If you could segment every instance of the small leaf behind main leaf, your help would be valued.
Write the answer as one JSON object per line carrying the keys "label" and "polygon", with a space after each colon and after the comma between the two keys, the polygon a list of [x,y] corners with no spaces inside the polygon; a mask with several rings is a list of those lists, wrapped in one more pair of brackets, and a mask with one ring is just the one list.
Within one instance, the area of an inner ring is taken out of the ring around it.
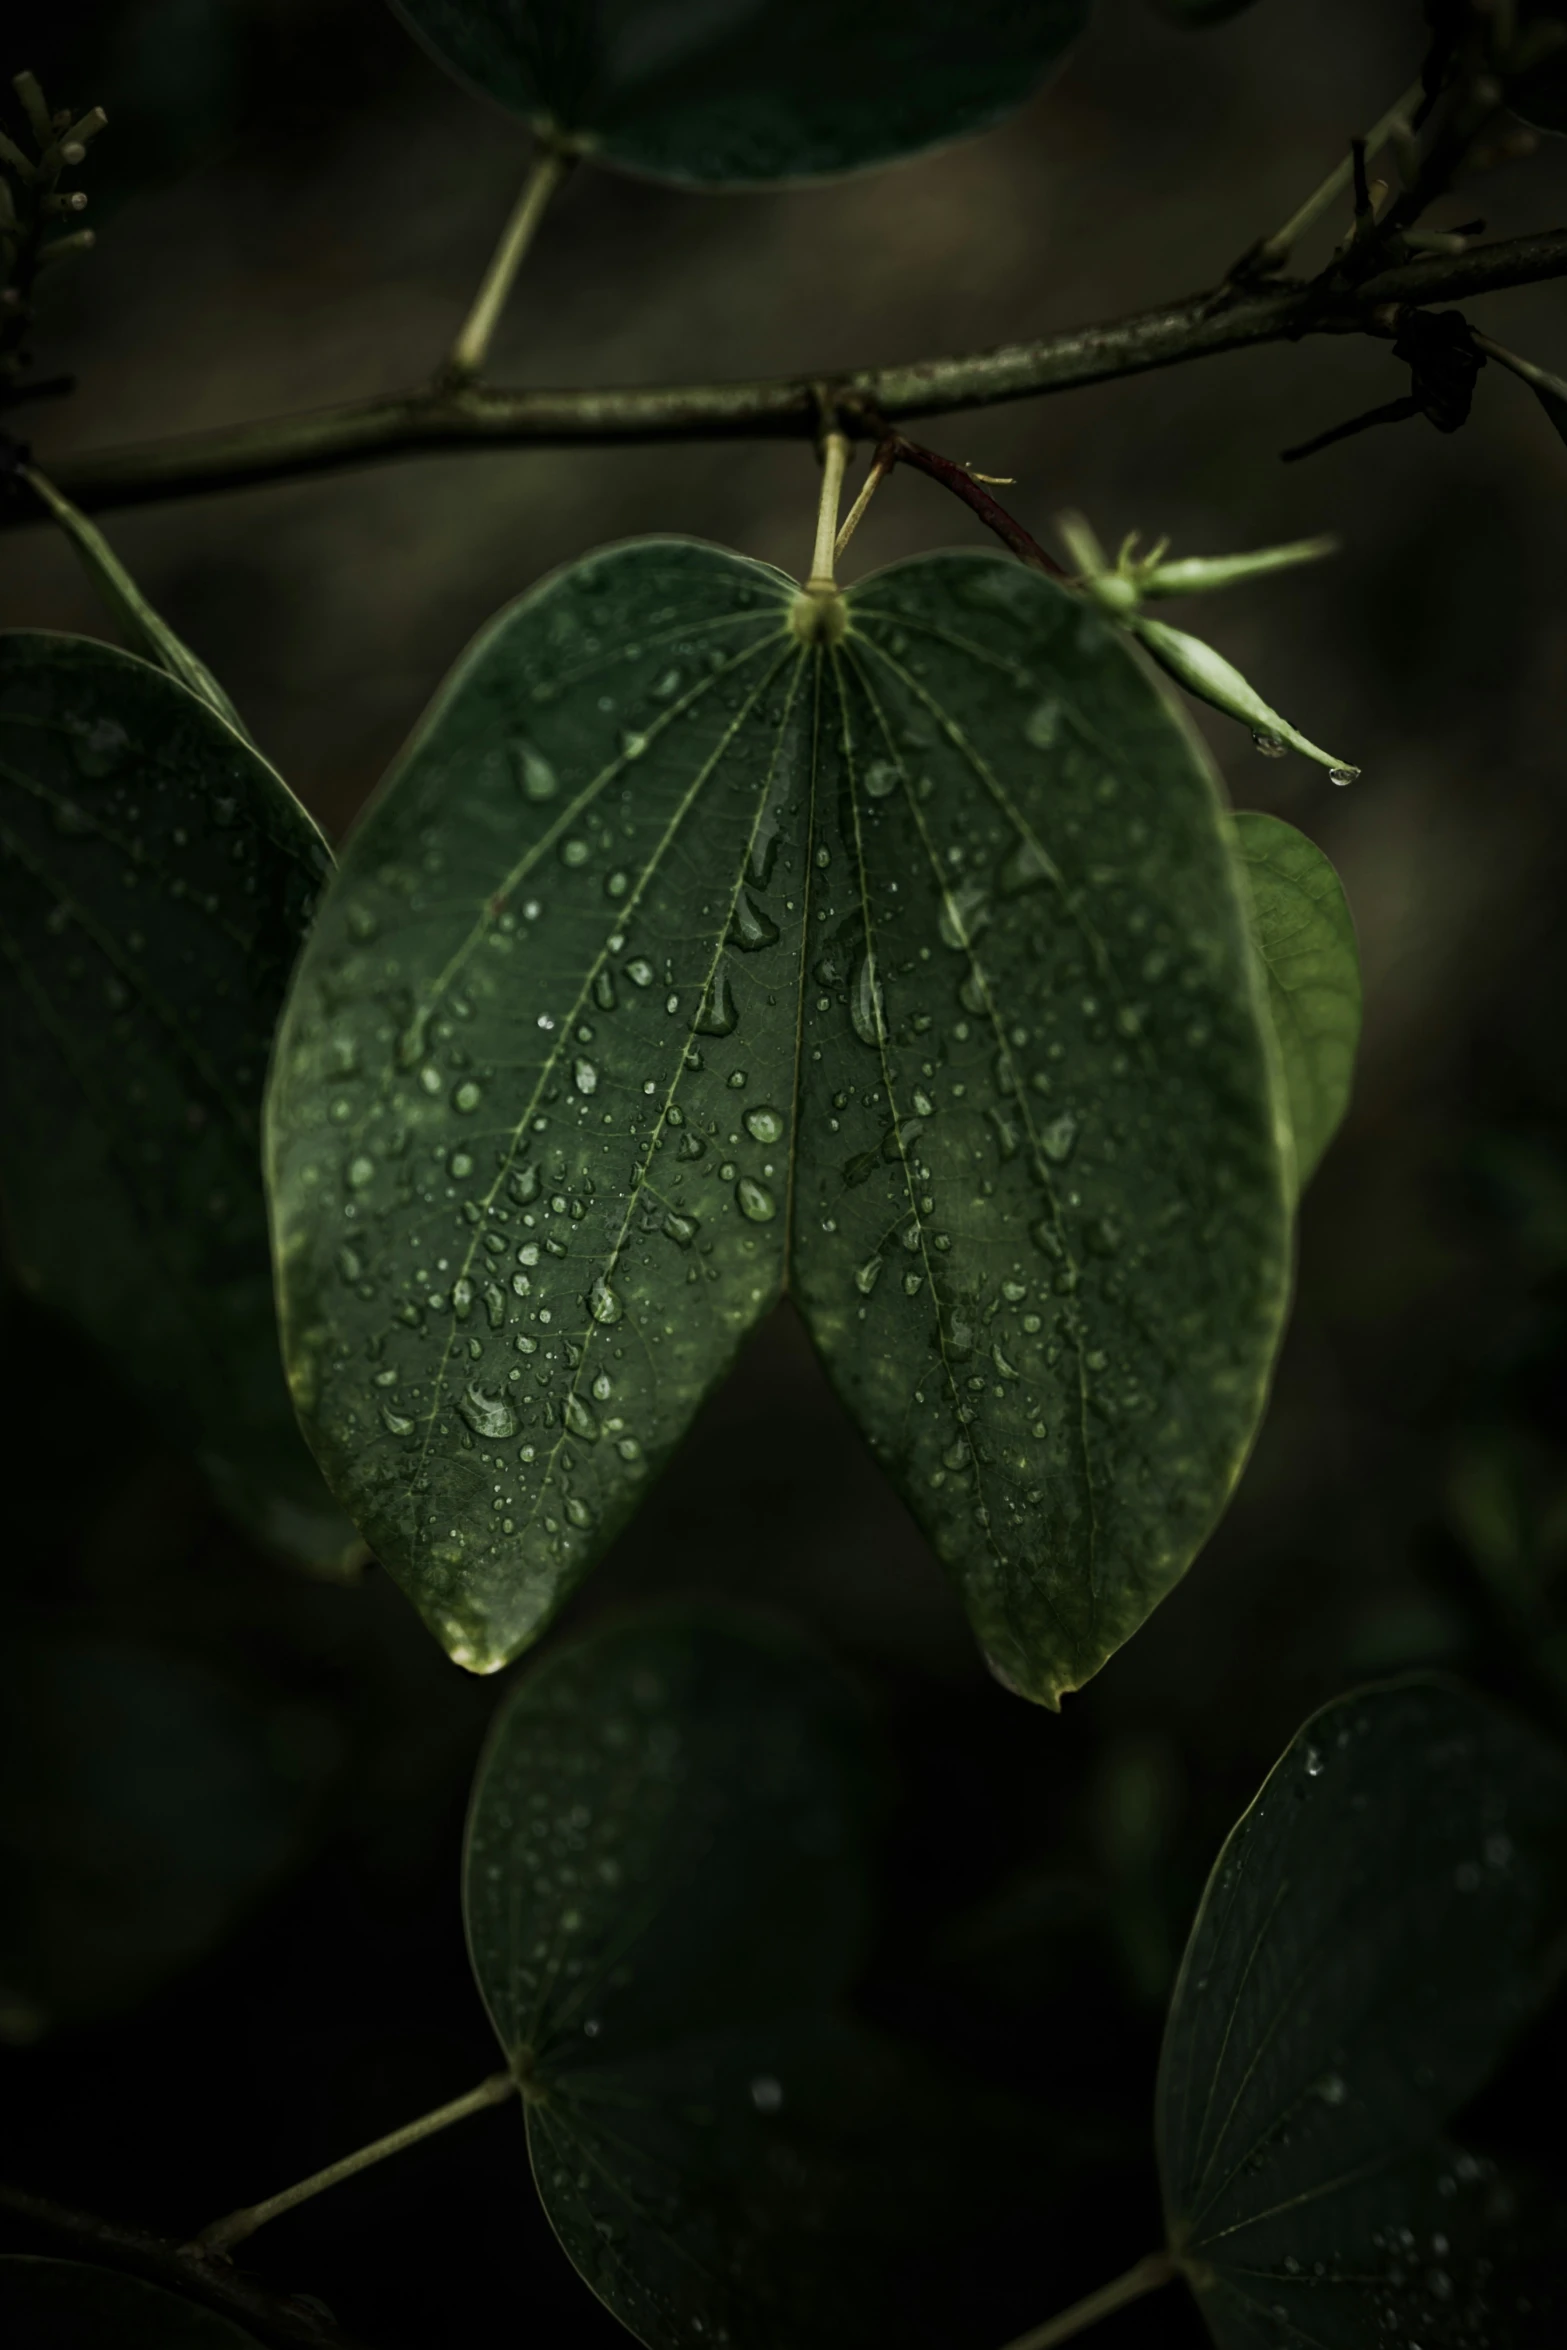
{"label": "small leaf behind main leaf", "polygon": [[1085,27],[1091,0],[858,0],[728,0],[671,9],[640,0],[434,0],[394,0],[395,7],[438,59],[461,79],[606,163],[678,181],[718,187],[785,181],[867,168],[991,126],[1031,96]]}
{"label": "small leaf behind main leaf", "polygon": [[1295,1146],[1298,1185],[1304,1189],[1348,1108],[1361,1022],[1362,994],[1355,926],[1336,871],[1317,845],[1283,820],[1259,811],[1240,811],[1234,818],[1237,842],[1251,887],[1253,937],[1266,972],[1269,1007],[1284,1067]]}
{"label": "small leaf behind main leaf", "polygon": [[840,2220],[835,2261],[820,2238],[841,2205],[849,2222],[872,2185],[844,2172],[843,2133],[854,2142],[885,2100],[889,2061],[842,2020],[837,2006],[863,1950],[871,1779],[864,1717],[851,1689],[795,1637],[710,1612],[670,1611],[560,1648],[524,1678],[498,1716],[476,1779],[468,1831],[464,1896],[472,1964],[501,2044],[523,2084],[535,2180],[554,2227],[581,2274],[637,2337],[664,2350],[700,2337],[766,2346],[852,2329],[839,2263],[853,2236]]}
{"label": "small leaf behind main leaf", "polygon": [[1412,1679],[1342,1698],[1306,1723],[1225,1845],[1194,1925],[1167,2025],[1157,2099],[1157,2143],[1171,2241],[1225,2350],[1284,2350],[1306,2333],[1332,2350],[1352,2350],[1381,2334],[1391,2308],[1402,2338],[1456,2341],[1457,2295],[1426,2283],[1441,2251],[1412,2259],[1450,2197],[1465,2263],[1464,2296],[1481,2289],[1490,2221],[1480,2171],[1437,2145],[1444,2124],[1483,2083],[1560,1971],[1567,1931],[1567,1757],[1538,1733],[1456,1686]]}
{"label": "small leaf behind main leaf", "polygon": [[289,969],[330,858],[318,831],[275,773],[203,700],[146,662],[90,640],[20,631],[0,637],[0,1169],[10,1247],[26,1284],[77,1324],[171,1438],[198,1453],[223,1503],[268,1546],[330,1568],[357,1552],[356,1536],[332,1505],[300,1437],[280,1367],[259,1159],[259,1107],[271,1038]]}

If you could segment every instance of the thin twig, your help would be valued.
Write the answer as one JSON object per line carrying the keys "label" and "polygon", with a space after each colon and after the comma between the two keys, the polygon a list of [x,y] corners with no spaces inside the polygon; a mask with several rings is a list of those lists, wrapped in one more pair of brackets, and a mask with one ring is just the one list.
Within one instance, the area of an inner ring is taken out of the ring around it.
{"label": "thin twig", "polygon": [[509,2071],[490,2076],[470,2092],[405,2125],[266,2199],[231,2213],[201,2230],[189,2250],[205,2256],[225,2251],[280,2215],[367,2168],[492,2105],[501,2103],[518,2094],[517,2082]]}
{"label": "thin twig", "polygon": [[1179,2272],[1176,2261],[1165,2251],[1148,2254],[1123,2275],[1006,2345],[1006,2350],[1051,2350],[1137,2299],[1173,2280]]}
{"label": "thin twig", "polygon": [[[1281,228],[1249,250],[1231,273],[1232,279],[1242,280],[1253,272],[1273,272],[1284,265],[1302,237],[1350,188],[1353,170],[1353,155],[1348,153]],[[1424,95],[1423,80],[1418,80],[1393,104],[1362,142],[1364,157],[1371,158],[1412,118]]]}
{"label": "thin twig", "polygon": [[934,479],[962,501],[1024,563],[1063,579],[1068,573],[992,495],[968,469],[924,445],[897,434],[894,446],[895,461],[906,464]]}
{"label": "thin twig", "polygon": [[481,374],[492,340],[518,272],[551,199],[574,167],[575,154],[552,141],[540,144],[515,207],[492,256],[468,316],[454,344],[450,357],[438,380],[457,385],[474,381]]}
{"label": "thin twig", "polygon": [[[442,450],[809,437],[819,428],[821,379],[802,376],[757,381],[555,391],[417,388],[331,409],[46,462],[55,485],[83,510],[96,511],[304,476],[372,461]],[[871,413],[895,420],[952,413],[1085,386],[1315,333],[1393,333],[1400,308],[1453,301],[1567,275],[1567,231],[1557,230],[1404,262],[1330,298],[1294,283],[1217,308],[1208,293],[1133,316],[976,354],[856,370],[832,386],[838,415],[859,437],[880,437]],[[39,519],[30,499],[0,515],[6,525]]]}
{"label": "thin twig", "polygon": [[0,2185],[0,2212],[72,2247],[86,2260],[114,2270],[140,2276],[245,2324],[254,2333],[271,2344],[305,2346],[305,2350],[357,2350],[354,2341],[316,2303],[275,2291],[224,2261],[194,2257],[169,2241],[17,2188]]}

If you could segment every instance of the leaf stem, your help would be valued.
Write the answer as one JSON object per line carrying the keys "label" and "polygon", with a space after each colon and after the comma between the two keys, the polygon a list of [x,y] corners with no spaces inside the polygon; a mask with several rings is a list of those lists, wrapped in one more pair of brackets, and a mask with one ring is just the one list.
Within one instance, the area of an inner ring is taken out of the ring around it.
{"label": "leaf stem", "polygon": [[1301,238],[1350,188],[1356,169],[1356,153],[1366,160],[1376,154],[1418,108],[1424,94],[1424,79],[1417,79],[1372,129],[1363,142],[1354,142],[1350,151],[1281,228],[1260,243],[1247,258],[1248,265],[1265,271],[1281,268]]}
{"label": "leaf stem", "polygon": [[492,2075],[466,2094],[409,2123],[272,2196],[211,2223],[196,2236],[190,2250],[205,2254],[225,2251],[244,2240],[269,2221],[340,2182],[475,2113],[517,2094],[517,2083],[509,2071]]}
{"label": "leaf stem", "polygon": [[835,585],[835,551],[838,529],[838,516],[844,480],[851,449],[850,437],[840,429],[834,427],[825,433],[822,444],[823,472],[817,518],[815,542],[810,574],[805,584],[808,593],[831,591]]}
{"label": "leaf stem", "polygon": [[[332,408],[64,459],[48,468],[61,493],[90,512],[298,477],[421,452],[481,448],[801,438],[818,429],[821,380],[795,376],[760,380],[531,391],[474,386],[422,386]],[[1316,333],[1389,335],[1402,308],[1449,302],[1567,276],[1567,229],[1472,246],[1461,255],[1431,254],[1381,269],[1354,286],[1325,291],[1293,282],[1216,303],[1212,291],[1117,321],[1103,322],[984,352],[858,369],[832,384],[838,414],[862,437],[880,437],[884,427],[869,420],[947,414],[1077,388]],[[0,527],[37,520],[37,508],[14,501],[0,513]]]}
{"label": "leaf stem", "polygon": [[1135,2300],[1173,2280],[1179,2272],[1177,2263],[1167,2251],[1147,2254],[1128,2271],[1005,2346],[1005,2350],[1051,2350]]}
{"label": "leaf stem", "polygon": [[491,258],[467,317],[439,379],[452,387],[473,382],[481,373],[495,332],[519,270],[550,201],[572,169],[575,158],[570,150],[554,141],[541,141],[515,206]]}

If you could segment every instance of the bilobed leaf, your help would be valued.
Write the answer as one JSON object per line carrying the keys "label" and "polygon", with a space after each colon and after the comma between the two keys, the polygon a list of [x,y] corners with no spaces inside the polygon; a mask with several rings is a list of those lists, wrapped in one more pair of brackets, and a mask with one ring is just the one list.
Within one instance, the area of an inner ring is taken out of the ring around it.
{"label": "bilobed leaf", "polygon": [[1037,573],[989,555],[922,558],[821,607],[767,568],[691,542],[648,541],[596,555],[542,585],[490,625],[446,685],[348,849],[302,960],[281,1031],[269,1106],[269,1160],[287,1356],[304,1420],[332,1484],[458,1660],[488,1670],[523,1648],[601,1551],[786,1280],[842,1395],[961,1586],[986,1651],[1009,1682],[1047,1703],[1091,1675],[1181,1574],[1226,1501],[1258,1420],[1290,1277],[1285,1115],[1227,819],[1203,754],[1109,622]]}
{"label": "bilobed leaf", "polygon": [[0,1659],[0,1849],[6,1857],[0,1904],[0,2040],[27,2042],[55,2025],[79,2023],[132,2005],[168,1976],[205,1954],[299,1853],[330,1762],[325,1754],[288,1757],[286,1709],[261,1707],[202,1664],[127,1640],[12,1637]]}
{"label": "bilobed leaf", "polygon": [[259,1109],[270,1040],[291,962],[330,861],[317,831],[274,772],[202,700],[144,661],[87,640],[20,631],[0,638],[0,1174],[9,1247],[26,1285],[74,1321],[171,1438],[199,1453],[223,1502],[270,1546],[327,1566],[352,1553],[356,1540],[323,1487],[295,1424],[279,1359],[259,1161]]}
{"label": "bilobed leaf", "polygon": [[149,2282],[83,2263],[19,2255],[0,2256],[0,2335],[17,2350],[260,2350],[253,2336],[224,2317]]}
{"label": "bilobed leaf", "polygon": [[1361,980],[1354,924],[1336,871],[1318,846],[1283,820],[1262,812],[1242,811],[1235,816],[1237,841],[1252,889],[1252,934],[1267,976],[1268,1004],[1283,1063],[1300,1186],[1308,1181],[1348,1108],[1361,1022]]}
{"label": "bilobed leaf", "polygon": [[1353,1695],[1330,1705],[1304,1726],[1225,1845],[1193,1929],[1167,2026],[1158,2091],[1157,2138],[1170,2240],[1224,2350],[1289,2350],[1304,2340],[1343,2350],[1393,2336],[1429,2346],[1548,2339],[1517,2318],[1501,2253],[1510,2219],[1506,2198],[1488,2168],[1446,2146],[1440,2133],[1485,2080],[1560,1971],[1567,1936],[1567,1757],[1535,1731],[1457,1687],[1412,1679]]}
{"label": "bilobed leaf", "polygon": [[530,2152],[540,2196],[572,2262],[633,2334],[653,2346],[731,2339],[767,2347],[833,2326],[843,2277],[820,2243],[845,2182],[835,2146],[854,2134],[885,2066],[837,2010],[864,1943],[870,1774],[863,1717],[851,1690],[796,1639],[714,1616],[674,1613],[593,1636],[549,1657],[522,1682],[497,1717],[474,1787],[465,1864],[465,1908],[473,1967],[501,2045],[524,2087]]}
{"label": "bilobed leaf", "polygon": [[842,172],[890,161],[993,125],[1037,90],[1086,24],[1091,0],[864,0],[847,9],[837,0],[510,0],[393,0],[399,12],[439,60],[468,84],[609,164],[680,181],[719,186],[764,183]]}

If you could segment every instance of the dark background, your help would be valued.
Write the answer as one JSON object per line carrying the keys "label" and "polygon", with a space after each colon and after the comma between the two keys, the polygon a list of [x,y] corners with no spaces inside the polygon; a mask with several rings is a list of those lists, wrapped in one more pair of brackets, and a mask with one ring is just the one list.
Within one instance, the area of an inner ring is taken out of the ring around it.
{"label": "dark background", "polygon": [[[1334,564],[1173,615],[1209,635],[1307,732],[1365,770],[1348,792],[1302,760],[1267,764],[1222,720],[1209,730],[1235,800],[1288,815],[1339,863],[1360,928],[1368,1014],[1354,1110],[1304,1204],[1298,1305],[1266,1426],[1231,1513],[1186,1582],[1059,1720],[1025,1709],[985,1677],[953,1594],[836,1406],[789,1311],[767,1327],[567,1621],[673,1591],[760,1598],[806,1622],[861,1668],[902,1769],[869,2006],[1038,2104],[1041,2138],[1096,2146],[1006,2239],[954,2259],[952,2350],[985,2350],[1116,2272],[1158,2239],[1148,2120],[1163,2002],[1203,1878],[1227,1826],[1306,1712],[1359,1678],[1435,1663],[1567,1727],[1567,1470],[1560,1443],[1567,1285],[1561,740],[1567,623],[1567,453],[1523,386],[1491,367],[1461,436],[1409,423],[1284,469],[1278,450],[1405,387],[1384,346],[1321,339],[932,426],[950,454],[1018,480],[1013,507],[1041,535],[1062,506],[1212,553],[1335,528],[1346,543]],[[356,1591],[312,1586],[248,1552],[65,1334],[7,1302],[3,1586],[26,1622],[154,1645],[235,1694],[281,1796],[288,1860],[183,1933],[213,1947],[114,2014],[116,1932],[142,1952],[154,1930],[103,1861],[101,1949],[63,2013],[0,1983],[0,2174],[162,2232],[184,2232],[466,2088],[496,2062],[463,1952],[456,1872],[466,1780],[496,1689],[449,1668],[375,1569]],[[817,369],[982,345],[1125,311],[1207,283],[1294,204],[1415,73],[1421,9],[1389,0],[1269,0],[1214,33],[1180,34],[1141,0],[1100,0],[1092,35],[1053,89],[991,137],[877,176],[789,193],[705,198],[584,171],[550,220],[493,352],[498,380],[544,384]],[[34,66],[54,103],[106,104],[113,119],[86,171],[101,248],[50,293],[39,365],[79,374],[71,400],[24,412],[40,457],[371,393],[427,375],[451,340],[526,160],[519,128],[449,85],[377,0],[22,0],[7,13],[0,66]],[[331,833],[342,832],[448,666],[483,619],[551,567],[606,539],[678,529],[802,569],[817,489],[808,449],[725,447],[445,457],[114,517],[113,542]],[[624,2338],[571,2273],[533,2199],[517,2113],[497,2111],[277,2223],[246,2255],[259,2274],[317,2295],[380,2349],[505,2335],[585,2346]],[[1567,2022],[1548,2016],[1475,2122],[1491,2144],[1547,2162],[1567,2087]],[[0,537],[0,623],[107,633],[64,545],[35,528]],[[1567,148],[1554,143],[1436,214],[1521,231],[1567,217]],[[902,475],[881,493],[850,570],[974,535],[932,483]],[[1559,287],[1472,304],[1475,322],[1545,364],[1567,369]],[[1112,2321],[1104,2349],[1198,2340],[1197,2320],[1172,2292]]]}

